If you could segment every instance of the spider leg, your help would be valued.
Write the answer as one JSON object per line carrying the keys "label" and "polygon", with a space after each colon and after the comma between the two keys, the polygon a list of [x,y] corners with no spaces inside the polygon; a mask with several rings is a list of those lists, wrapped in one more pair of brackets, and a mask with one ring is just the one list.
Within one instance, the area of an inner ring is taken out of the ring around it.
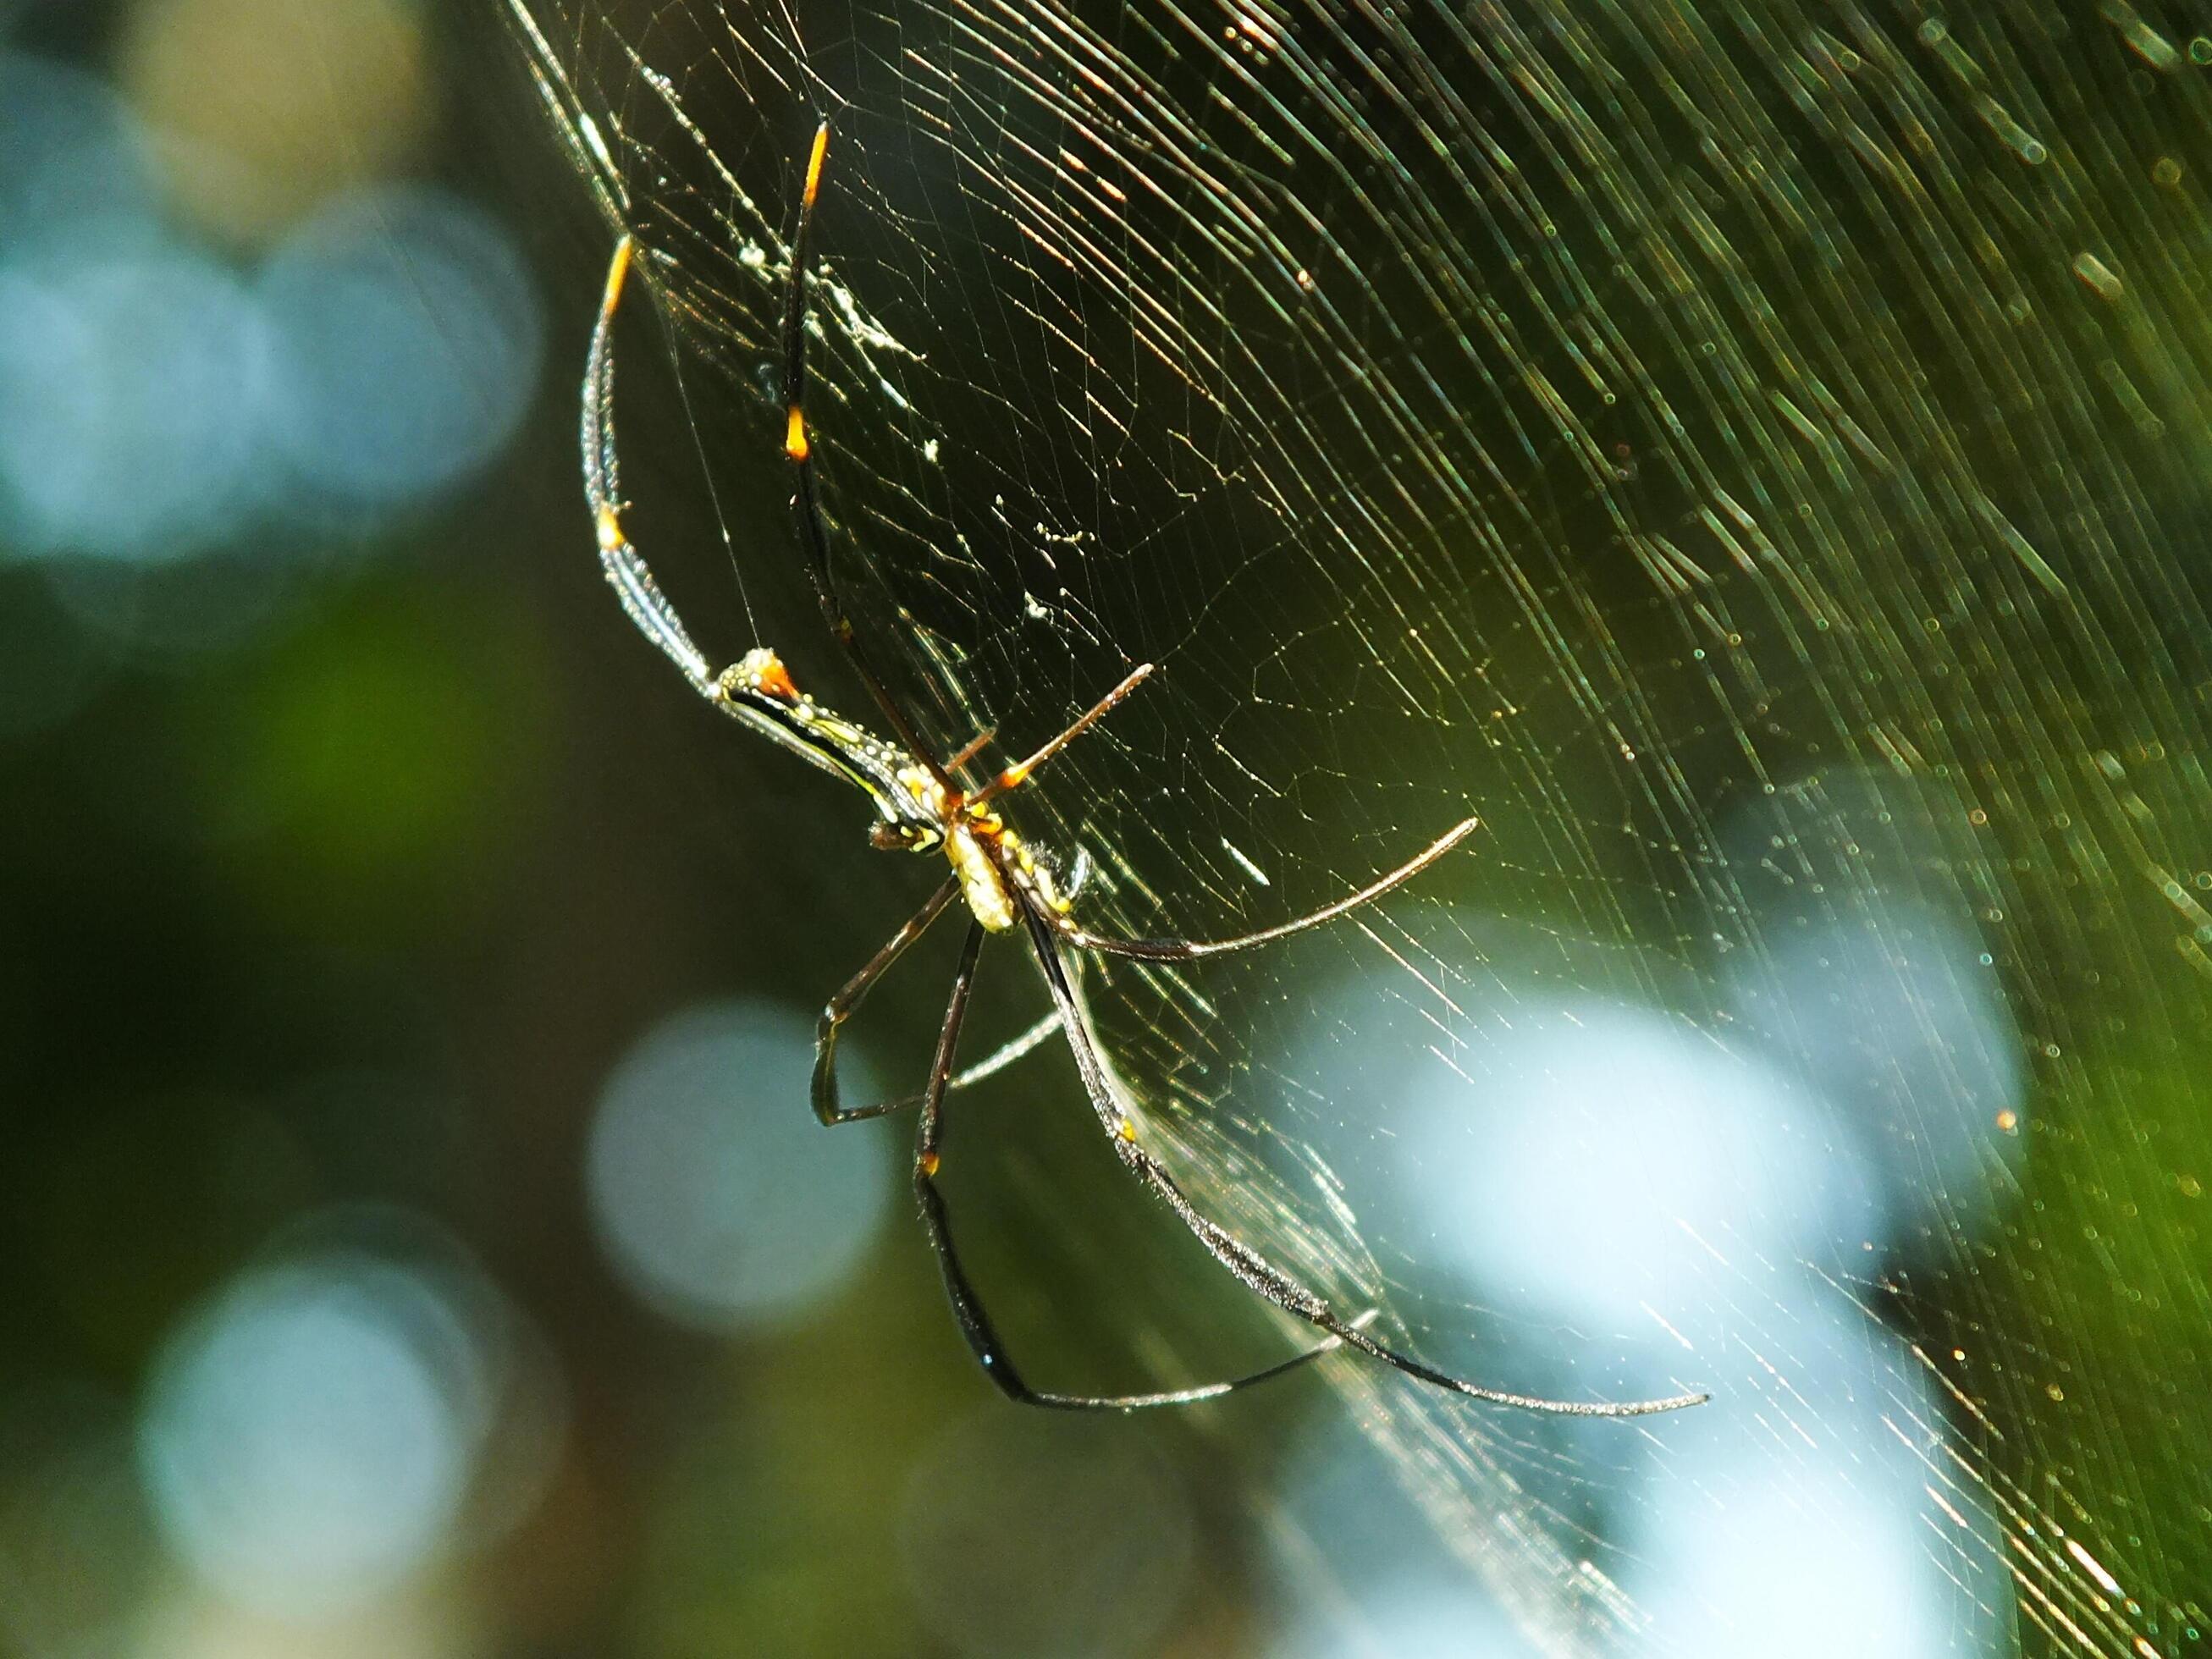
{"label": "spider leg", "polygon": [[942,1110],[984,932],[980,923],[970,922],[923,1102],[914,1163],[914,1184],[922,1214],[955,1316],[974,1355],[995,1385],[1016,1403],[1067,1411],[1120,1411],[1186,1405],[1218,1397],[1289,1371],[1337,1348],[1341,1339],[1336,1334],[1302,1353],[1240,1378],[1184,1389],[1133,1395],[1090,1396],[1038,1391],[1027,1385],[1005,1348],[958,1257],[945,1204],[934,1180],[941,1164],[944,1126]]}
{"label": "spider leg", "polygon": [[[884,974],[936,920],[957,889],[957,881],[950,881],[829,1001],[818,1020],[811,1099],[817,1119],[826,1127],[878,1117],[921,1106],[926,1096],[919,1093],[854,1109],[842,1106],[836,1073],[836,1048],[840,1031]],[[991,1076],[1040,1047],[1060,1026],[1060,1018],[1056,1008],[989,1055],[951,1077],[947,1087],[957,1091]]]}
{"label": "spider leg", "polygon": [[858,1009],[877,981],[934,922],[959,891],[958,879],[948,878],[922,907],[830,999],[819,1017],[811,1094],[813,1110],[819,1121],[827,1127],[876,1117],[919,1103],[919,1096],[853,1108],[841,1106],[836,1072],[836,1043],[842,1026]]}
{"label": "spider leg", "polygon": [[1153,672],[1154,665],[1145,662],[1131,672],[1119,684],[1065,730],[1025,759],[1004,769],[991,781],[970,798],[970,805],[981,805],[1020,784],[1127,697]]}
{"label": "spider leg", "polygon": [[795,476],[794,504],[811,582],[826,623],[901,744],[923,765],[950,797],[961,793],[875,668],[835,592],[830,572],[830,534],[821,507],[813,451],[804,409],[806,388],[806,301],[812,262],[811,228],[830,130],[826,118],[819,125],[812,143],[790,249],[790,272],[783,330],[784,371],[783,391],[787,413],[786,453]]}
{"label": "spider leg", "polygon": [[947,772],[957,772],[965,766],[994,739],[997,727],[992,726],[981,731],[961,749],[945,759],[944,764]]}
{"label": "spider leg", "polygon": [[1137,1143],[1137,1127],[1121,1108],[1067,975],[1060,935],[1036,905],[1024,902],[1024,912],[1031,941],[1095,1111],[1125,1166],[1169,1206],[1218,1261],[1245,1285],[1271,1303],[1364,1354],[1431,1385],[1492,1403],[1551,1414],[1616,1418],[1655,1414],[1701,1403],[1710,1395],[1696,1392],[1633,1402],[1580,1402],[1553,1400],[1493,1389],[1452,1376],[1372,1340],[1361,1328],[1365,1320],[1343,1320],[1318,1296],[1197,1210],[1169,1171]]}
{"label": "spider leg", "polygon": [[1050,926],[1073,946],[1104,953],[1154,960],[1188,961],[1252,948],[1320,927],[1373,901],[1433,864],[1476,829],[1480,820],[1471,817],[1455,825],[1408,862],[1350,895],[1297,919],[1249,934],[1212,941],[1169,939],[1130,940],[1104,937],[1084,929],[1064,916],[1050,917]]}
{"label": "spider leg", "polygon": [[611,339],[615,317],[635,252],[634,240],[625,234],[616,245],[589,352],[582,402],[580,436],[586,497],[594,518],[602,568],[632,622],[676,664],[699,692],[711,700],[717,696],[714,673],[622,529],[613,410],[614,361]]}

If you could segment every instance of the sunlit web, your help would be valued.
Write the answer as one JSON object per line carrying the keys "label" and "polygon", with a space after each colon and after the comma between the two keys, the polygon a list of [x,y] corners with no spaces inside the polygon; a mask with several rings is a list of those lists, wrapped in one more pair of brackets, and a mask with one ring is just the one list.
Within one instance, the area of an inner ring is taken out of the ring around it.
{"label": "sunlit web", "polygon": [[[987,729],[1045,735],[1145,659],[1162,672],[1020,805],[1025,834],[1097,861],[1085,914],[1127,932],[1205,935],[1266,925],[1358,884],[1472,810],[1484,830],[1415,892],[1297,945],[1193,971],[1090,970],[1114,1062],[1213,1212],[1444,1363],[1506,1386],[1596,1397],[1711,1386],[1694,1421],[1566,1429],[1480,1412],[1350,1370],[1359,1418],[1431,1519],[1538,1641],[1563,1650],[1717,1652],[1832,1595],[1853,1651],[1989,1650],[2018,1640],[2106,1654],[2185,1651],[2212,1557],[2212,1475],[2164,1455],[2209,1436],[2202,1204],[2212,923],[2203,560],[2207,88],[2211,49],[2144,8],[1545,4],[1317,8],[918,4],[812,10],[540,1],[517,12],[548,106],[611,216],[636,231],[687,350],[735,388],[738,422],[697,436],[764,503],[777,484],[769,404],[796,159],[819,113],[840,133],[816,312],[841,583],[944,753]],[[747,587],[792,557],[781,520],[728,514]]]}

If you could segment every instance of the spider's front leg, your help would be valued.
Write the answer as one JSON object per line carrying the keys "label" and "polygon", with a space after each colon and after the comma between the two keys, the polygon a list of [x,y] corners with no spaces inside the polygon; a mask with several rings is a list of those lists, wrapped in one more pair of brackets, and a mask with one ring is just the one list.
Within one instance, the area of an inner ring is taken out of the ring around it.
{"label": "spider's front leg", "polygon": [[612,334],[615,318],[635,255],[635,242],[627,234],[618,240],[611,260],[589,353],[581,408],[580,438],[586,498],[594,519],[599,553],[605,574],[634,624],[672,659],[700,693],[712,699],[715,694],[715,676],[622,527],[613,409],[614,368]]}
{"label": "spider's front leg", "polygon": [[1435,863],[1480,826],[1480,819],[1471,817],[1457,823],[1407,862],[1340,899],[1291,921],[1246,935],[1212,940],[1170,939],[1126,939],[1096,934],[1057,913],[1046,916],[1049,924],[1070,945],[1079,949],[1152,961],[1182,962],[1248,950],[1311,930],[1367,905]]}

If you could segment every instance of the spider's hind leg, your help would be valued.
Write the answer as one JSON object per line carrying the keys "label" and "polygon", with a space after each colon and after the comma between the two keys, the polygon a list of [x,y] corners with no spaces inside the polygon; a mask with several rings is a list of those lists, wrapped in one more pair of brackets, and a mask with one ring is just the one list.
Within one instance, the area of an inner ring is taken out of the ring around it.
{"label": "spider's hind leg", "polygon": [[877,1117],[919,1103],[919,1096],[848,1109],[841,1104],[836,1068],[836,1045],[842,1029],[883,975],[934,922],[960,890],[957,878],[945,881],[913,918],[907,921],[830,1000],[818,1019],[811,1094],[812,1106],[818,1121],[826,1127]]}
{"label": "spider's hind leg", "polygon": [[[853,1108],[842,1105],[836,1073],[836,1051],[840,1033],[878,981],[946,908],[957,889],[957,880],[948,881],[831,999],[818,1018],[811,1098],[816,1116],[826,1127],[873,1119],[919,1107],[926,1097],[919,1093]],[[988,1056],[952,1078],[947,1086],[957,1091],[994,1074],[1041,1046],[1060,1025],[1056,1008]]]}
{"label": "spider's hind leg", "polygon": [[[970,923],[922,1105],[914,1162],[914,1184],[924,1220],[957,1320],[977,1361],[1000,1391],[1017,1403],[1065,1411],[1127,1411],[1191,1404],[1218,1397],[1291,1371],[1337,1348],[1342,1340],[1335,1334],[1312,1347],[1254,1373],[1227,1381],[1178,1390],[1115,1395],[1079,1395],[1036,1390],[1024,1380],[998,1335],[957,1255],[945,1200],[937,1185],[943,1146],[943,1104],[971,990],[983,930],[979,923]],[[1354,1330],[1365,1322],[1364,1316],[1346,1327]]]}
{"label": "spider's hind leg", "polygon": [[1137,1129],[1122,1110],[1071,982],[1060,946],[1063,936],[1043,913],[1032,907],[1024,914],[1035,951],[1095,1112],[1125,1167],[1164,1202],[1221,1266],[1267,1301],[1375,1359],[1436,1387],[1491,1403],[1550,1414],[1599,1417],[1633,1417],[1667,1412],[1700,1403],[1710,1396],[1700,1392],[1627,1402],[1589,1402],[1559,1401],[1492,1389],[1450,1375],[1374,1340],[1364,1333],[1367,1316],[1347,1320],[1335,1313],[1324,1299],[1199,1211],[1164,1166],[1137,1143]]}

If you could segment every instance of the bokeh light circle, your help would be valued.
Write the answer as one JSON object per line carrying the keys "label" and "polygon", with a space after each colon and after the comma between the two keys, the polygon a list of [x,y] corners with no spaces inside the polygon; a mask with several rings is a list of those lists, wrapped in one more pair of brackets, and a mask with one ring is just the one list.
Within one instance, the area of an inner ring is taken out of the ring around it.
{"label": "bokeh light circle", "polygon": [[131,9],[118,54],[120,76],[138,111],[158,136],[171,196],[203,226],[239,241],[256,241],[347,185],[392,172],[417,148],[431,125],[430,78],[420,4],[409,0],[143,0]]}
{"label": "bokeh light circle", "polygon": [[1269,1630],[1258,1650],[1271,1659],[1334,1659],[1342,1655],[1419,1656],[1419,1659],[1534,1659],[1538,1649],[1515,1632],[1506,1611],[1443,1546],[1377,1447],[1363,1438],[1348,1418],[1316,1424],[1294,1444],[1281,1474],[1281,1504],[1272,1512],[1261,1561]]}
{"label": "bokeh light circle", "polygon": [[210,1583],[246,1604],[313,1612],[347,1604],[381,1589],[428,1558],[458,1510],[467,1473],[465,1426],[435,1369],[434,1349],[422,1340],[421,1321],[440,1316],[420,1287],[380,1263],[339,1258],[268,1269],[238,1285],[181,1334],[158,1370],[143,1426],[141,1454],[165,1530],[181,1554]]}
{"label": "bokeh light circle", "polygon": [[2025,1145],[2016,1130],[2028,1109],[2021,1041],[1978,939],[1965,923],[1916,904],[1893,903],[1787,939],[1734,976],[1729,988],[1739,1021],[1822,1086],[1854,1121],[1882,1131],[1867,1136],[1896,1210],[1928,1214],[1947,1226],[1986,1225],[2014,1185]]}
{"label": "bokeh light circle", "polygon": [[[426,1254],[417,1238],[398,1251],[328,1244],[246,1271],[181,1323],[159,1355],[139,1416],[137,1458],[163,1537],[204,1584],[228,1603],[268,1615],[312,1621],[344,1616],[384,1595],[463,1542],[463,1522],[495,1534],[513,1523],[519,1503],[535,1502],[559,1440],[541,1346],[529,1340],[514,1307],[453,1245]],[[481,1482],[488,1462],[498,1491],[487,1498]],[[520,1438],[511,1425],[519,1415],[532,1429]]]}
{"label": "bokeh light circle", "polygon": [[1537,1650],[1518,1634],[1498,1606],[1463,1581],[1441,1575],[1382,1580],[1355,1606],[1309,1608],[1265,1650],[1268,1659],[1338,1659],[1347,1654],[1418,1656],[1419,1659],[1537,1659]]}
{"label": "bokeh light circle", "polygon": [[295,475],[295,510],[306,519],[338,518],[404,504],[453,486],[482,469],[502,449],[530,406],[542,365],[544,324],[529,275],[510,238],[480,212],[456,198],[428,189],[392,187],[348,198],[309,222],[270,258],[258,291],[282,345],[268,435]]}
{"label": "bokeh light circle", "polygon": [[1726,1321],[1729,1300],[1709,1282],[1717,1253],[1854,1254],[1883,1236],[1887,1223],[1862,1151],[1811,1090],[1726,1050],[1654,1012],[1596,1004],[1554,1018],[1527,1017],[1484,1057],[1480,1111],[1470,1109],[1464,1079],[1439,1067],[1401,1149],[1407,1186],[1419,1193],[1441,1246],[1456,1251],[1477,1280],[1553,1315],[1650,1330],[1654,1310],[1677,1332],[1698,1333]]}
{"label": "bokeh light circle", "polygon": [[[1671,1650],[1714,1659],[1749,1659],[1774,1652],[1776,1632],[1790,1631],[1789,1651],[1809,1659],[1858,1659],[1858,1656],[1995,1655],[2014,1651],[2010,1589],[1991,1522],[1978,1496],[1958,1486],[1941,1461],[1928,1459],[1933,1421],[1884,1401],[1885,1409],[1838,1410],[1782,1440],[1745,1425],[1712,1436],[1645,1492],[1630,1542],[1637,1563],[1627,1586]],[[1914,1391],[1908,1363],[1895,1364],[1893,1387]]]}
{"label": "bokeh light circle", "polygon": [[260,451],[259,404],[270,372],[271,346],[258,310],[238,281],[202,255],[152,236],[65,234],[18,248],[0,269],[0,485],[9,504],[10,538],[23,552],[86,554],[154,563],[175,562],[235,530],[253,508]]}
{"label": "bokeh light circle", "polygon": [[[780,1004],[733,1000],[679,1012],[648,1033],[618,1066],[607,1084],[592,1133],[587,1171],[593,1217],[608,1254],[632,1287],[663,1313],[697,1329],[723,1331],[798,1317],[847,1279],[883,1224],[892,1189],[890,1146],[867,1125],[823,1129],[807,1108],[813,1036],[810,1021]],[[855,1100],[875,1092],[865,1066],[841,1051],[841,1079]]]}

